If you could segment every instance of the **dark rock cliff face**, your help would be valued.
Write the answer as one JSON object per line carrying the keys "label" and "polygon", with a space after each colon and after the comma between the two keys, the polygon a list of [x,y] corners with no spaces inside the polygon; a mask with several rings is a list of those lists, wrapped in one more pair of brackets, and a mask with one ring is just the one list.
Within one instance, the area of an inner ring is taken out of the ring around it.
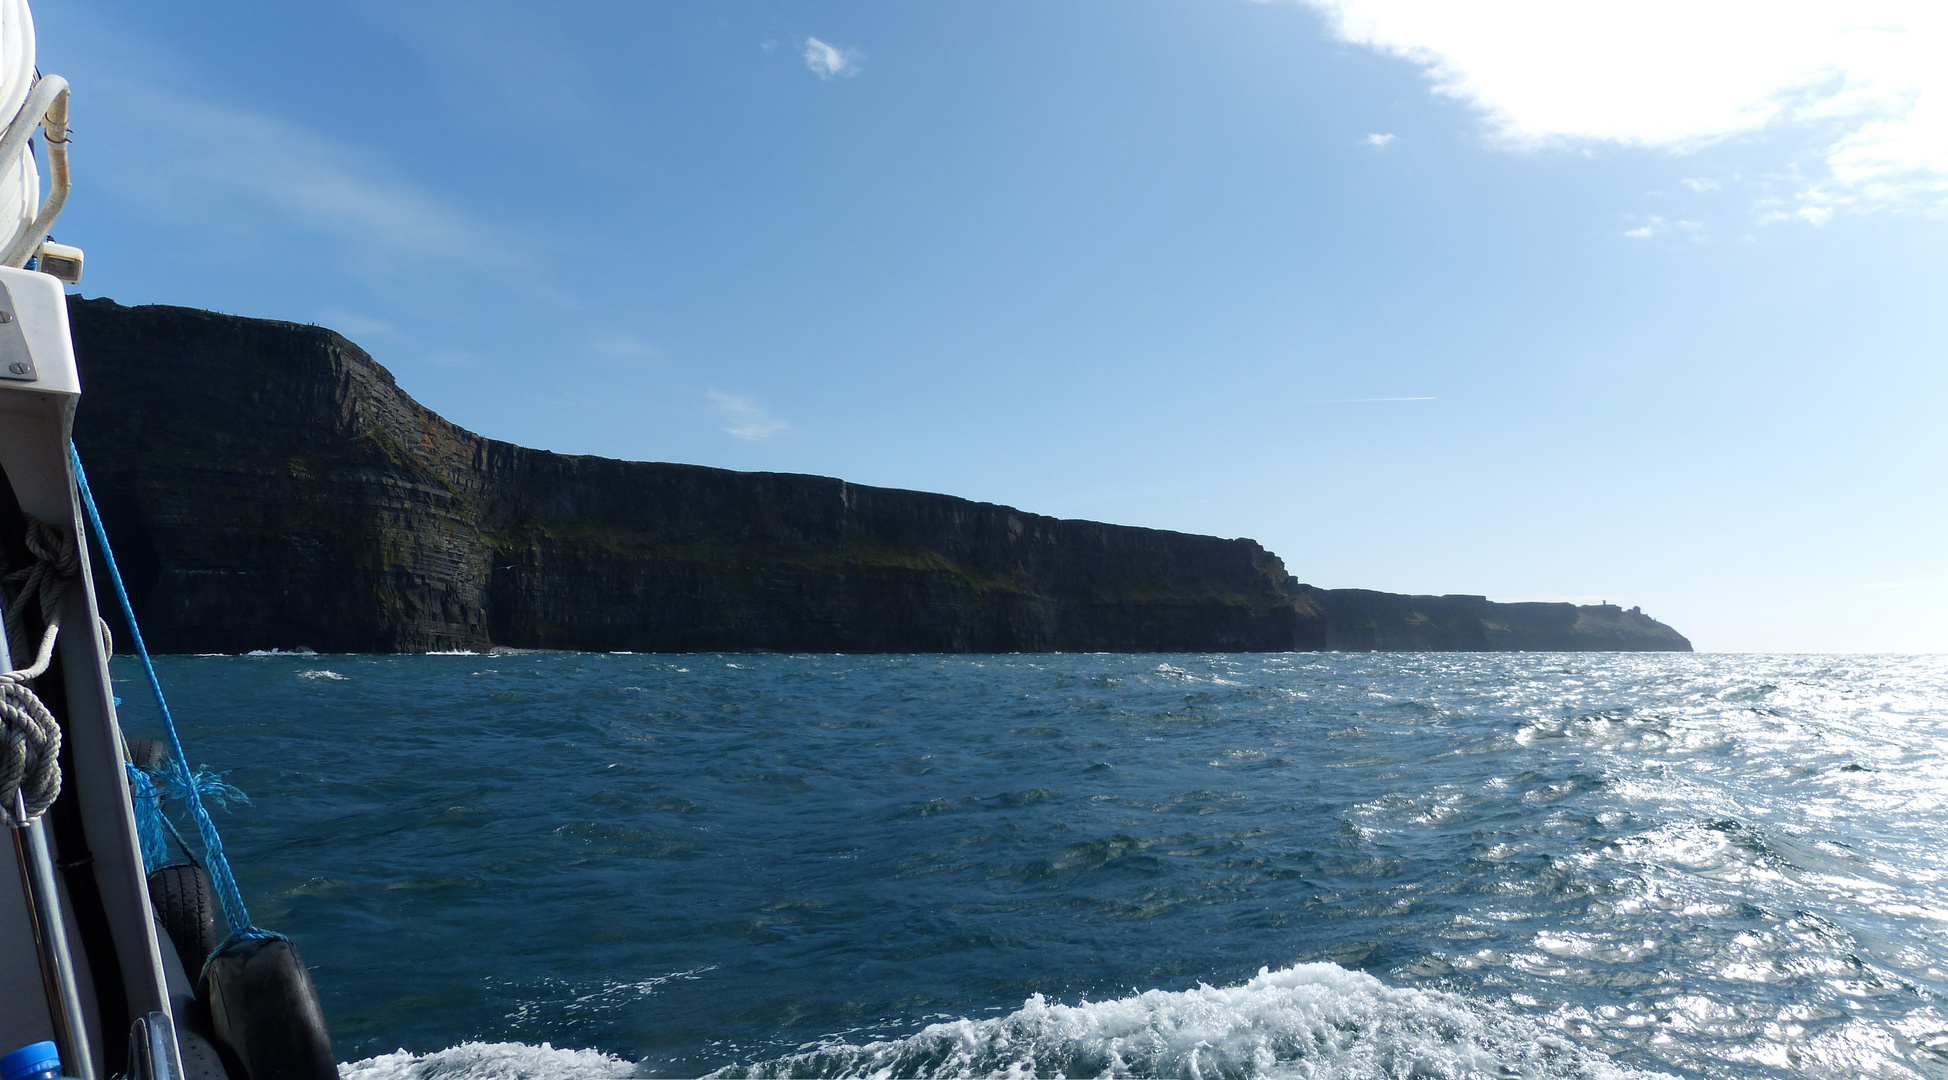
{"label": "dark rock cliff face", "polygon": [[1344,651],[1691,651],[1690,642],[1674,630],[1633,608],[1627,611],[1617,606],[1535,602],[1499,603],[1471,595],[1413,596],[1354,589],[1324,590],[1302,585],[1297,587],[1324,614],[1326,648]]}
{"label": "dark rock cliff face", "polygon": [[75,298],[69,304],[85,392],[74,431],[152,649],[235,652],[271,648],[388,652],[500,646],[647,651],[1256,651],[1298,649],[1690,649],[1677,632],[1635,612],[1560,604],[1494,604],[1478,597],[1410,597],[1300,585],[1257,543],[1046,517],[945,496],[855,485],[835,479],[558,455],[477,437],[416,404],[359,347],[327,329],[167,307],[132,307]]}

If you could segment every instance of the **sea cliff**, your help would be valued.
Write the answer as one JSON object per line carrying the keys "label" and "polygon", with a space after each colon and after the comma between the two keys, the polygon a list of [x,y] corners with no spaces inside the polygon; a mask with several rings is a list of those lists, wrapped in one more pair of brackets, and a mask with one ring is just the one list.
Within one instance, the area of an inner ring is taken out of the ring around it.
{"label": "sea cliff", "polygon": [[273,648],[379,652],[516,647],[606,650],[888,652],[1406,650],[1690,650],[1685,637],[1635,610],[1319,589],[1298,582],[1257,542],[1054,518],[948,496],[851,484],[838,479],[554,454],[481,438],[415,403],[361,348],[329,329],[179,308],[71,298],[70,311],[84,392],[74,431],[150,647],[158,651],[231,652]]}

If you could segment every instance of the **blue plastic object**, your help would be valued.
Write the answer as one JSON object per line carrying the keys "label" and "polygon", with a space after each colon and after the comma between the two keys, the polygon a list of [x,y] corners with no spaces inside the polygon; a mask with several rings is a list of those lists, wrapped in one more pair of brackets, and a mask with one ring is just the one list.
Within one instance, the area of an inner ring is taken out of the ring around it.
{"label": "blue plastic object", "polygon": [[53,1041],[44,1041],[31,1044],[0,1057],[0,1080],[55,1080],[60,1076],[62,1065],[57,1046]]}

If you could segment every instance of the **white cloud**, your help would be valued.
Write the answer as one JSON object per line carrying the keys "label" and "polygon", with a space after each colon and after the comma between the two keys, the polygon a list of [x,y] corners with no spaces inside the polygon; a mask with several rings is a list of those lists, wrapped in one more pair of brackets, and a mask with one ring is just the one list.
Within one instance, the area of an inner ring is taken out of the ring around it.
{"label": "white cloud", "polygon": [[1685,178],[1680,180],[1681,184],[1692,191],[1701,193],[1716,190],[1721,186],[1715,179],[1705,178]]}
{"label": "white cloud", "polygon": [[1599,142],[1686,152],[1738,136],[1769,130],[1798,129],[1816,138],[1824,173],[1808,177],[1794,195],[1797,217],[1817,221],[1837,210],[1948,209],[1948,30],[1948,7],[1937,0],[1812,0],[1782,4],[1772,0],[1487,0],[1298,0],[1324,13],[1337,37],[1411,60],[1425,68],[1437,92],[1480,108],[1498,141],[1514,149]]}
{"label": "white cloud", "polygon": [[1365,136],[1363,141],[1368,145],[1380,149],[1384,149],[1396,140],[1396,136],[1391,133],[1376,133]]}
{"label": "white cloud", "polygon": [[708,391],[708,396],[716,407],[724,424],[723,431],[736,437],[756,441],[764,440],[789,429],[788,424],[771,416],[760,404],[748,397],[713,391]]}
{"label": "white cloud", "polygon": [[833,46],[814,37],[807,37],[803,51],[803,58],[807,67],[822,79],[854,76],[860,71],[865,58],[862,52],[855,48],[844,48]]}
{"label": "white cloud", "polygon": [[1621,235],[1633,239],[1647,239],[1662,234],[1674,232],[1685,234],[1694,240],[1702,240],[1705,227],[1701,222],[1667,219],[1656,214],[1644,219],[1644,224],[1626,231]]}

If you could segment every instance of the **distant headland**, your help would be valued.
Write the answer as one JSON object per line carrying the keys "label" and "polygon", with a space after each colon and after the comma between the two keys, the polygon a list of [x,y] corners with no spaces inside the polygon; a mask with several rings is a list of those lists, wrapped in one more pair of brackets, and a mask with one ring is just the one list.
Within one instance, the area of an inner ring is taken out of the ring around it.
{"label": "distant headland", "polygon": [[163,306],[133,307],[71,297],[69,313],[85,391],[74,430],[151,649],[182,653],[308,648],[329,652],[406,652],[503,647],[652,651],[925,652],[1404,650],[1690,651],[1689,640],[1634,608],[1491,602],[1480,596],[1411,596],[1303,585],[1257,542],[1054,518],[942,495],[856,485],[838,479],[554,454],[478,437],[417,404],[359,347],[330,329]]}

